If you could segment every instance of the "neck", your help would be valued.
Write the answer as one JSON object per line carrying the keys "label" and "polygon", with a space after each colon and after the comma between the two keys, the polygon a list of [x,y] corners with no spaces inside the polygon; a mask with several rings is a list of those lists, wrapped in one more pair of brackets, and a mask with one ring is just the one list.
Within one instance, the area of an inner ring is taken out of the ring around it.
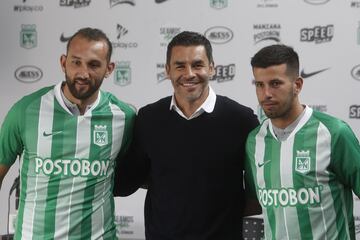
{"label": "neck", "polygon": [[200,105],[196,104],[186,103],[184,104],[179,105],[178,103],[178,106],[185,116],[188,118],[197,110]]}
{"label": "neck", "polygon": [[271,119],[272,124],[276,127],[279,128],[284,129],[296,120],[300,115],[303,111],[305,107],[298,102],[298,103],[294,104],[296,105],[290,108],[292,109],[284,116],[278,117],[280,118],[275,118]]}

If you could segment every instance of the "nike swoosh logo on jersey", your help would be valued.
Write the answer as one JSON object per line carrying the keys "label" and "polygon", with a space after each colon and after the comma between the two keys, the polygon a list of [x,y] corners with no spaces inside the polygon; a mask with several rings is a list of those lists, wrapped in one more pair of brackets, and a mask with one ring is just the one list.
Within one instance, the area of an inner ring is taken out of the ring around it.
{"label": "nike swoosh logo on jersey", "polygon": [[320,73],[329,69],[330,68],[327,68],[323,69],[316,71],[308,73],[305,73],[303,69],[302,69],[300,74],[302,78],[308,78],[315,75]]}
{"label": "nike swoosh logo on jersey", "polygon": [[259,168],[263,167],[263,166],[271,161],[272,160],[267,160],[261,163],[259,161],[258,166]]}
{"label": "nike swoosh logo on jersey", "polygon": [[46,133],[44,130],[43,135],[45,137],[52,136],[62,133],[62,131],[58,131]]}

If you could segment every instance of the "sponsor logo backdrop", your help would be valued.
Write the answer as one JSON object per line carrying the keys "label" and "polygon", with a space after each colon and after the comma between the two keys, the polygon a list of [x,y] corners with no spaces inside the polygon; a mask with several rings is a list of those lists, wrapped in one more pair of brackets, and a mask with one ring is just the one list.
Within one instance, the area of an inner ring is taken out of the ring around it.
{"label": "sponsor logo backdrop", "polygon": [[[272,44],[281,43],[293,46],[299,52],[301,64],[301,74],[304,78],[304,88],[301,95],[301,101],[321,111],[327,112],[348,122],[358,136],[360,136],[360,102],[359,98],[360,84],[360,0],[297,0],[293,1],[277,0],[150,0],[146,1],[132,0],[106,0],[102,1],[86,0],[8,0],[0,2],[0,28],[1,32],[0,59],[1,82],[0,97],[0,122],[2,122],[11,105],[22,97],[42,87],[58,83],[64,79],[59,62],[60,54],[65,53],[67,40],[77,29],[87,26],[100,28],[109,36],[114,48],[113,57],[116,67],[113,74],[104,81],[103,89],[113,92],[116,96],[138,108],[172,93],[171,83],[167,80],[165,72],[165,60],[166,46],[173,36],[183,30],[191,30],[205,34],[213,44],[216,73],[210,84],[218,94],[226,95],[252,108],[262,118],[263,114],[257,103],[250,64],[250,57],[262,47]],[[120,237],[130,239],[144,239],[143,212],[144,190],[140,190],[128,198],[116,198],[116,220]],[[4,180],[0,196],[0,203],[6,203],[10,187],[19,170],[16,163]],[[7,207],[3,206],[0,210],[0,235],[6,232]],[[360,233],[360,202],[356,199],[355,210],[356,229]],[[15,213],[12,195],[10,211]]]}

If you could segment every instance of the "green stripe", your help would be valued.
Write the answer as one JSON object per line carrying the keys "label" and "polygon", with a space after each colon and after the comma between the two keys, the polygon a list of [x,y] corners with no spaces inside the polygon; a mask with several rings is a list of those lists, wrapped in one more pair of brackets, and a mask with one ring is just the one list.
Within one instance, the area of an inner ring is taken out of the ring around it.
{"label": "green stripe", "polygon": [[[265,138],[265,152],[263,161],[272,160],[269,164],[264,165],[264,170],[265,188],[267,189],[276,188],[280,188],[281,186],[279,171],[280,167],[280,151],[281,143],[273,140],[273,136],[271,134],[269,129]],[[277,224],[281,226],[276,220],[276,213],[272,206],[267,206],[267,210],[268,221],[272,231],[272,239],[276,239],[276,232]]]}
{"label": "green stripe", "polygon": [[[82,209],[85,205],[84,197],[84,192],[82,188],[84,184],[85,178],[81,177],[76,177],[75,176],[67,178],[72,181],[69,183],[70,189],[68,190],[74,190],[71,194],[71,204],[74,208],[70,208],[69,225],[69,231],[68,236],[69,240],[76,239],[80,239],[82,228]],[[87,124],[88,120],[84,118],[80,120],[81,117],[74,117],[74,122],[69,123],[69,129],[77,129],[73,133],[74,135],[69,144],[73,145],[74,149],[72,150],[69,149],[72,155],[70,159],[74,158],[78,158],[80,156],[75,156],[77,152],[77,142],[81,142],[83,138],[90,138],[90,135],[86,136],[81,135],[77,140],[77,136],[79,128],[78,124]],[[79,203],[80,201],[84,202],[81,206],[73,204],[74,202]],[[79,158],[85,158],[84,156],[83,156]],[[86,158],[89,158],[87,154]],[[77,121],[81,121],[80,123]]]}
{"label": "green stripe", "polygon": [[[347,225],[345,221],[346,216],[344,215],[343,208],[346,207],[348,211],[349,209],[353,210],[352,192],[350,191],[349,190],[345,197],[344,189],[340,189],[345,186],[340,185],[337,181],[330,181],[329,183],[329,187],[331,191],[332,201],[333,199],[334,208],[336,212],[336,226],[338,233],[338,239],[348,239],[348,235],[346,231],[348,226]],[[351,216],[353,215],[352,211],[348,213],[350,217]],[[334,146],[332,146],[331,150],[335,150]],[[340,146],[336,146],[339,147],[340,149]],[[352,223],[349,224],[353,224],[353,221]],[[332,158],[333,160],[333,155]]]}
{"label": "green stripe", "polygon": [[119,154],[120,157],[124,155],[126,152],[128,148],[130,143],[133,136],[134,119],[136,115],[135,114],[133,109],[123,103],[119,103],[121,110],[124,112],[125,116],[125,123],[123,136],[122,141],[122,143]]}
{"label": "green stripe", "polygon": [[[101,115],[105,112],[111,113],[109,106],[107,104],[106,98],[102,97],[102,101],[100,102],[98,107],[94,110],[92,114],[91,127],[91,134],[90,161],[106,159],[110,159],[111,150],[112,134],[112,118],[108,117],[99,118],[99,115]],[[92,230],[92,219],[91,219],[93,212],[92,204],[94,197],[96,183],[99,179],[95,177],[93,178],[89,177],[86,183],[86,187],[84,193],[84,200],[86,208],[84,207],[82,211],[82,217],[83,221],[81,227],[81,239],[90,239]],[[94,138],[95,125],[100,126],[106,126],[108,140],[108,144],[103,146],[99,146],[94,144],[97,139]],[[97,109],[101,109],[101,112],[97,112]],[[101,183],[99,187],[103,186]]]}
{"label": "green stripe", "polygon": [[246,147],[245,165],[246,189],[246,194],[249,194],[252,198],[256,198],[257,196],[257,189],[258,185],[255,181],[257,178],[257,173],[255,163],[255,158],[254,160],[256,145],[256,140],[255,138],[257,134],[253,133],[251,134],[250,134],[247,140]]}
{"label": "green stripe", "polygon": [[[22,135],[25,137],[23,145],[27,145],[28,149],[37,149],[37,140],[38,130],[39,114],[32,114],[35,112],[39,113],[40,105],[40,98],[35,101],[33,101],[29,107],[25,110],[23,115],[19,117],[20,121],[23,120],[22,122],[20,131],[24,134],[26,130],[26,134]],[[35,155],[30,155],[28,151],[24,151],[23,161],[21,164],[21,178],[20,197],[20,201],[17,220],[16,234],[15,239],[21,239],[22,233],[22,228],[24,216],[25,205],[25,201],[24,201],[27,197],[27,184],[32,183],[31,178],[34,179],[28,174],[29,170],[30,161],[34,161],[34,157],[36,157],[36,152]]]}
{"label": "green stripe", "polygon": [[[49,196],[58,196],[61,177],[61,174],[57,175],[52,175],[49,176],[48,190],[47,188],[48,196],[46,202],[45,212],[46,212],[44,220],[44,235],[48,239],[54,238],[55,228],[55,223],[57,198],[53,197],[50,198]],[[52,140],[51,159],[61,159],[63,152],[63,146],[64,134],[57,134],[52,136]],[[58,131],[64,129],[65,117],[65,113],[55,110],[61,108],[61,107],[57,101],[54,101],[54,110],[53,123],[53,127],[52,131]]]}
{"label": "green stripe", "polygon": [[[59,185],[59,190],[62,194],[62,202],[58,202],[57,210],[63,211],[67,211],[70,216],[66,214],[67,219],[67,223],[69,227],[69,231],[68,236],[79,236],[79,224],[72,224],[71,220],[72,220],[71,216],[76,213],[71,207],[73,206],[74,196],[77,194],[73,192],[73,180],[77,178],[69,173],[69,176],[61,176],[61,181]],[[66,119],[64,125],[64,129],[62,141],[63,150],[62,151],[62,159],[75,159],[76,148],[77,126],[77,117],[68,114],[68,113],[64,112]],[[78,214],[78,219],[80,218],[80,214]],[[63,220],[60,219],[60,222],[63,223]],[[60,227],[68,227],[63,225]],[[64,214],[63,212],[59,214]]]}
{"label": "green stripe", "polygon": [[[307,127],[302,129],[296,134],[294,139],[293,156],[293,178],[294,188],[297,190],[304,187],[313,187],[315,183],[314,181],[316,178],[316,152],[317,132],[318,124],[312,121],[307,123]],[[322,220],[321,218],[321,222],[312,223],[309,213],[309,208],[314,207],[320,207],[318,206],[312,206],[297,204],[296,207],[299,225],[301,237],[303,239],[313,239],[312,230],[312,224],[322,224]],[[307,151],[310,150],[310,168],[312,171],[304,175],[296,171],[296,163],[297,151]]]}

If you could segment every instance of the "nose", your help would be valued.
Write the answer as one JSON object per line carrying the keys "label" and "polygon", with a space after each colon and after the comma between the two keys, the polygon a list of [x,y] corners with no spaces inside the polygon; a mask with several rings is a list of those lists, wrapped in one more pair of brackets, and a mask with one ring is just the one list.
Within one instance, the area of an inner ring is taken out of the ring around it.
{"label": "nose", "polygon": [[78,67],[76,77],[79,78],[84,79],[88,79],[89,77],[89,72],[86,65],[82,64],[80,64],[82,65]]}
{"label": "nose", "polygon": [[270,87],[266,85],[263,87],[263,92],[266,99],[271,99],[272,97],[272,92]]}
{"label": "nose", "polygon": [[195,75],[195,74],[191,66],[189,66],[185,68],[184,76],[189,79],[194,77]]}

